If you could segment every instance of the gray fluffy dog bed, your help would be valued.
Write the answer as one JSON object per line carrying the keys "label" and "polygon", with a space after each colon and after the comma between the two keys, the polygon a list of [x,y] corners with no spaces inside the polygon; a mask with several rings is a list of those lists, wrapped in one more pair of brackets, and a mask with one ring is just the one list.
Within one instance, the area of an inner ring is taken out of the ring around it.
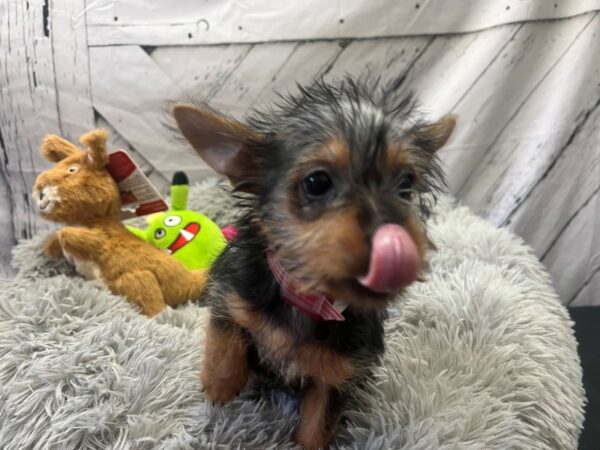
{"label": "gray fluffy dog bed", "polygon": [[[411,287],[405,300],[393,308],[387,326],[387,352],[373,379],[359,392],[332,447],[363,449],[491,449],[522,448],[575,449],[582,423],[584,398],[579,360],[569,317],[557,299],[544,269],[520,239],[503,230],[497,230],[445,197],[438,205],[428,227],[438,250],[432,257],[429,280]],[[291,391],[254,386],[226,407],[216,408],[205,403],[199,382],[206,309],[187,305],[149,320],[122,299],[76,276],[65,263],[51,263],[41,254],[42,237],[20,243],[14,253],[14,265],[20,270],[16,279],[0,283],[0,449],[162,449],[295,448],[290,436],[298,419],[299,398]],[[231,222],[234,211],[230,197],[212,180],[192,189],[189,207],[205,212],[223,226]]]}

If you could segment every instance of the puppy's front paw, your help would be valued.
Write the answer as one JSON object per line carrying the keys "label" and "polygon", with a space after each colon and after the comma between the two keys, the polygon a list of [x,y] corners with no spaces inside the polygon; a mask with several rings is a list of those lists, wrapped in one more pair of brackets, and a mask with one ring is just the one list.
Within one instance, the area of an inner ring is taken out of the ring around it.
{"label": "puppy's front paw", "polygon": [[222,405],[234,399],[246,385],[247,379],[247,373],[233,373],[225,378],[216,376],[209,371],[203,370],[201,374],[201,382],[202,382],[206,398],[212,403],[218,405]]}
{"label": "puppy's front paw", "polygon": [[248,380],[249,372],[247,354],[247,343],[242,337],[242,331],[233,324],[216,327],[212,318],[209,323],[206,335],[204,359],[200,378],[208,400],[214,404],[221,405],[232,400],[245,386]]}
{"label": "puppy's front paw", "polygon": [[320,434],[316,434],[315,436],[307,436],[302,434],[302,432],[297,432],[293,440],[302,446],[303,450],[316,450],[327,449],[328,447],[329,440]]}

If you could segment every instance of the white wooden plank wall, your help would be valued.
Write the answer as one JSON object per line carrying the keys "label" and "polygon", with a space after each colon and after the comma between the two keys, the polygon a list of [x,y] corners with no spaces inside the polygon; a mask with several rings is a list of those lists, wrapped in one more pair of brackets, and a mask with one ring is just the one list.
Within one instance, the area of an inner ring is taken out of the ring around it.
{"label": "white wooden plank wall", "polygon": [[182,0],[175,3],[150,0],[144,2],[109,0],[0,0],[0,274],[9,274],[9,252],[16,239],[27,237],[48,225],[36,218],[28,193],[36,173],[47,166],[36,153],[43,133],[58,132],[72,139],[95,125],[110,130],[112,146],[127,147],[156,184],[165,190],[172,172],[183,168],[197,181],[209,173],[205,165],[165,129],[167,104],[190,96],[206,100],[216,107],[241,119],[249,107],[269,103],[278,91],[283,92],[318,75],[333,78],[347,73],[360,74],[366,66],[386,79],[405,73],[405,84],[420,95],[423,110],[436,117],[451,110],[460,116],[460,125],[449,146],[442,151],[452,193],[498,226],[507,226],[525,239],[548,267],[563,303],[575,305],[600,304],[600,57],[600,0],[561,1],[531,0],[460,0],[452,3],[435,0],[410,2],[342,0],[327,7],[319,0],[278,2],[275,9],[273,0],[227,2]]}

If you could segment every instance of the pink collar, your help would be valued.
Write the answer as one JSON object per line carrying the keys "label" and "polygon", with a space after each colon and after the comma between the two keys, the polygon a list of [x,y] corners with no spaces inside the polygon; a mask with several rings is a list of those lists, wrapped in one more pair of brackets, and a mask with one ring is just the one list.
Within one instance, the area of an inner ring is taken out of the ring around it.
{"label": "pink collar", "polygon": [[338,301],[334,301],[325,294],[321,292],[317,291],[310,293],[302,293],[298,290],[297,285],[293,279],[287,274],[279,262],[275,257],[272,250],[267,250],[267,260],[272,273],[276,280],[280,285],[280,296],[285,302],[298,309],[316,321],[344,321],[345,319],[342,314],[347,305]]}

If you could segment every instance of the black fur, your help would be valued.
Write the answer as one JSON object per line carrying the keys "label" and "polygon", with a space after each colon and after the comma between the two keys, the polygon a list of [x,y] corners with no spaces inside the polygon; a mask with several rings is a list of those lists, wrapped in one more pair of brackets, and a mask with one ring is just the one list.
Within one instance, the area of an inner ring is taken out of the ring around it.
{"label": "black fur", "polygon": [[[352,303],[343,313],[345,321],[316,322],[280,299],[280,288],[268,266],[266,254],[268,248],[286,249],[288,257],[280,262],[292,276],[300,273],[321,282],[320,274],[306,273],[310,256],[305,253],[307,234],[301,234],[303,226],[319,220],[321,216],[334,217],[336,211],[354,210],[368,243],[376,229],[384,223],[405,224],[410,217],[426,218],[436,194],[445,184],[435,152],[439,146],[417,113],[415,99],[400,88],[401,78],[387,85],[368,77],[357,80],[348,77],[333,83],[318,80],[307,87],[298,86],[298,94],[284,96],[269,110],[254,110],[247,119],[248,126],[255,137],[244,144],[244,152],[260,170],[244,178],[236,187],[240,207],[245,211],[237,224],[240,233],[218,258],[211,271],[211,285],[206,294],[212,307],[211,326],[222,329],[238,327],[228,313],[227,295],[234,292],[270,325],[284,329],[296,342],[288,350],[292,357],[297,346],[310,343],[324,347],[353,361],[354,373],[346,382],[332,388],[325,405],[328,415],[324,428],[334,428],[351,389],[364,382],[384,350],[384,324],[387,314],[383,308],[392,297],[387,295],[377,308],[363,308]],[[299,183],[306,170],[301,167],[317,151],[335,138],[342,139],[350,153],[348,172],[341,175],[332,174],[337,190],[332,198],[303,204]],[[255,372],[267,372],[310,390],[313,380],[288,380],[279,362],[263,358],[251,334],[242,330],[248,346],[248,361]],[[388,153],[394,144],[409,156],[415,181],[406,193],[397,191],[407,173],[395,173],[386,166]],[[324,244],[318,251],[327,254],[327,239],[320,238]],[[370,302],[378,303],[377,293],[371,293]]]}
{"label": "black fur", "polygon": [[[384,351],[383,322],[387,316],[387,312],[377,310],[368,312],[356,313],[349,309],[344,312],[345,321],[337,322],[316,322],[281,300],[279,293],[280,287],[269,268],[266,259],[268,244],[255,225],[249,224],[246,216],[238,223],[239,233],[235,239],[224,251],[216,261],[211,272],[213,286],[211,292],[234,291],[252,305],[254,311],[258,311],[275,324],[285,327],[295,336],[299,343],[315,340],[343,355],[351,355],[364,362],[373,361]],[[211,295],[209,290],[208,299],[215,313],[213,316],[220,327],[228,326],[230,319],[219,296]]]}
{"label": "black fur", "polygon": [[356,177],[368,180],[373,176],[373,165],[386,143],[395,140],[401,141],[413,137],[416,144],[412,151],[420,162],[419,169],[423,182],[416,186],[419,210],[424,219],[429,215],[431,202],[446,185],[442,170],[429,139],[419,132],[426,124],[418,112],[418,103],[412,94],[401,89],[399,80],[382,85],[380,79],[366,77],[356,80],[350,76],[331,83],[320,79],[307,87],[298,86],[298,94],[281,95],[273,107],[266,109],[253,109],[247,119],[248,124],[263,137],[256,152],[267,156],[264,161],[266,177],[255,181],[264,195],[259,200],[260,207],[269,202],[268,193],[273,191],[285,172],[293,166],[298,155],[307,149],[322,144],[331,136],[343,136],[353,151],[354,166],[364,172]]}

